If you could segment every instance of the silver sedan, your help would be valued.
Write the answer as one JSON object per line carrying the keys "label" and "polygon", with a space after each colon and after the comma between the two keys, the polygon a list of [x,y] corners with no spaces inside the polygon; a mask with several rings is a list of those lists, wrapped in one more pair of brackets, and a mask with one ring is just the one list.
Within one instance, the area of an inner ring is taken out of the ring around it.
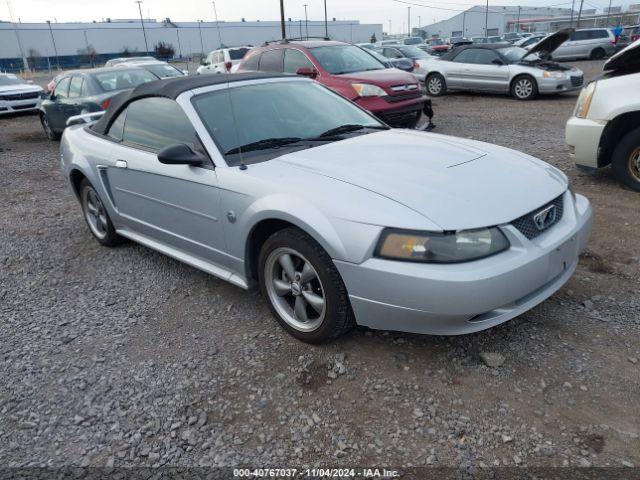
{"label": "silver sedan", "polygon": [[426,88],[429,95],[440,96],[451,90],[509,94],[520,100],[531,100],[539,94],[555,94],[581,89],[584,82],[584,75],[582,71],[574,67],[562,65],[548,60],[552,52],[569,37],[571,30],[567,29],[556,33],[540,41],[529,50],[510,45],[500,44],[475,44],[458,48],[440,58],[427,61]]}
{"label": "silver sedan", "polygon": [[572,276],[592,225],[589,200],[570,191],[566,176],[557,169],[533,157],[498,146],[413,130],[391,129],[366,111],[315,81],[306,78],[259,73],[203,75],[148,83],[115,98],[102,118],[89,126],[75,125],[66,128],[61,144],[62,169],[79,201],[91,234],[101,245],[112,246],[127,238],[247,289],[258,285],[278,322],[295,337],[311,343],[332,339],[357,324],[373,328],[435,334],[462,334],[485,329],[514,318],[548,298]]}

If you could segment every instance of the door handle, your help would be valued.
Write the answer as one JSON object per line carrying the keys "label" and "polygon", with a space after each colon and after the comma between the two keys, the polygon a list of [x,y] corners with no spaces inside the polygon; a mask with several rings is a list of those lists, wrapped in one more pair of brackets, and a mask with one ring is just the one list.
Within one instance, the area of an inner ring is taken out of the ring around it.
{"label": "door handle", "polygon": [[115,163],[115,167],[120,168],[126,169],[127,167],[127,162],[123,160],[117,160]]}

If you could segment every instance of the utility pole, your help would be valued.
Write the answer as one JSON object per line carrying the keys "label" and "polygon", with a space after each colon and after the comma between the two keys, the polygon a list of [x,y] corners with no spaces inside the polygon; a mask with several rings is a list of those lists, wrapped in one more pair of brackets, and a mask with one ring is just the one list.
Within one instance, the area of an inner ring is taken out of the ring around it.
{"label": "utility pole", "polygon": [[142,29],[144,38],[145,46],[145,55],[149,52],[146,34],[141,7],[142,0],[135,0],[134,3],[137,3],[139,8],[139,12],[140,16]]}
{"label": "utility pole", "polygon": [[575,6],[575,0],[572,0],[571,14],[570,23],[570,28],[574,27],[573,26],[573,22]]}
{"label": "utility pole", "polygon": [[463,39],[466,35],[466,11],[464,11],[463,14],[462,32],[462,34]]}
{"label": "utility pole", "polygon": [[605,28],[607,28],[609,24],[609,16],[610,16],[612,0],[609,0],[609,6],[607,12],[606,20],[605,24]]}
{"label": "utility pole", "polygon": [[305,27],[306,39],[308,40],[309,35],[308,34],[308,21],[307,10],[308,4],[304,4],[305,14]]}
{"label": "utility pole", "polygon": [[284,0],[280,0],[280,6],[281,26],[281,30],[282,40],[286,39],[285,17],[284,6]]}
{"label": "utility pole", "polygon": [[486,1],[485,20],[485,38],[489,37],[488,36],[488,20],[489,4],[489,0]]}
{"label": "utility pole", "polygon": [[214,11],[214,16],[216,24],[219,41],[219,47],[217,48],[223,48],[223,43],[222,41],[220,28],[218,19],[216,5],[215,1],[212,0],[213,7]]}
{"label": "utility pole", "polygon": [[411,7],[407,7],[408,9],[408,36],[411,36]]}
{"label": "utility pole", "polygon": [[325,26],[325,36],[328,40],[329,37],[328,30],[327,9],[327,4],[326,0],[324,0],[324,8]]}
{"label": "utility pole", "polygon": [[583,6],[584,0],[581,0],[578,15],[576,28],[580,29],[580,23]]}
{"label": "utility pole", "polygon": [[47,20],[47,22],[49,29],[53,46],[54,52],[56,57],[56,61],[57,69],[60,70],[59,58],[58,55],[57,48],[55,42],[54,36],[53,34],[50,20]]}
{"label": "utility pole", "polygon": [[516,25],[516,32],[519,32],[520,28],[520,22],[521,6],[518,6],[517,24]]}
{"label": "utility pole", "polygon": [[202,35],[201,29],[201,25],[203,21],[204,20],[197,20],[198,24],[200,41],[201,45],[201,58],[204,57],[204,51]]}

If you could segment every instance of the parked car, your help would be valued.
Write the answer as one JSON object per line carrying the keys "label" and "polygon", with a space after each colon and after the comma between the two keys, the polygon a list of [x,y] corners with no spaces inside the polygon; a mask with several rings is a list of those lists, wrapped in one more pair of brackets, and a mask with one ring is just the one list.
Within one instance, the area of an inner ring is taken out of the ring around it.
{"label": "parked car", "polygon": [[587,85],[580,94],[573,116],[569,119],[566,129],[566,140],[569,146],[571,159],[579,166],[589,169],[601,168],[611,165],[614,176],[629,187],[640,192],[640,88],[640,39],[609,59],[604,66],[605,74]]}
{"label": "parked car", "polygon": [[196,74],[208,74],[213,73],[218,74],[231,72],[233,67],[241,62],[246,53],[252,48],[247,46],[243,46],[241,47],[226,48],[215,50],[210,52],[197,69]]}
{"label": "parked car", "polygon": [[624,28],[624,35],[625,35],[629,37],[631,42],[635,42],[636,40],[640,39],[640,25],[632,25],[634,26],[629,26]]}
{"label": "parked car", "polygon": [[508,43],[513,43],[518,40],[522,38],[522,36],[517,32],[508,32],[504,34],[503,34],[501,38],[505,41],[510,42]]}
{"label": "parked car", "polygon": [[41,100],[44,95],[44,91],[40,86],[34,85],[26,81],[17,75],[9,73],[0,73],[0,116],[16,112],[37,111],[40,105]]}
{"label": "parked car", "polygon": [[423,44],[424,42],[423,38],[418,36],[414,36],[410,37],[403,38],[401,43],[404,45],[416,45]]}
{"label": "parked car", "polygon": [[388,68],[396,68],[408,72],[413,72],[416,67],[418,66],[415,61],[409,58],[389,58],[385,57],[382,53],[383,49],[378,47],[374,49],[365,49],[366,52],[370,54],[375,58],[382,63]]}
{"label": "parked car", "polygon": [[521,48],[528,49],[537,43],[541,40],[547,36],[543,34],[537,34],[535,35],[530,35],[519,40],[513,43],[513,45]]}
{"label": "parked car", "polygon": [[448,43],[453,48],[455,48],[459,46],[471,44],[473,43],[472,41],[464,37],[453,37],[449,38]]}
{"label": "parked car", "polygon": [[109,60],[105,62],[105,67],[111,67],[123,62],[142,61],[155,61],[156,59],[151,56],[134,56],[130,57],[126,57],[114,58]]}
{"label": "parked car", "polygon": [[69,70],[58,73],[47,85],[46,88],[46,92],[49,94],[54,91],[56,85],[59,80],[66,75],[67,75],[74,72],[73,70]]}
{"label": "parked car", "polygon": [[428,48],[427,52],[433,55],[441,55],[449,51],[452,47],[450,44],[446,43],[443,39],[439,38],[432,38],[425,41],[425,44]]}
{"label": "parked car", "polygon": [[51,95],[42,101],[39,109],[41,123],[45,133],[50,140],[58,140],[66,127],[68,119],[73,116],[104,110],[109,106],[113,97],[123,90],[131,89],[143,83],[157,80],[157,77],[146,70],[138,68],[107,67],[89,70],[77,71],[65,75],[60,79]]}
{"label": "parked car", "polygon": [[316,80],[368,110],[392,126],[414,128],[419,120],[427,98],[422,94],[418,80],[413,74],[392,69],[387,69],[385,65],[357,46],[337,41],[293,41],[288,40],[253,49],[243,60],[238,68],[238,72],[254,71],[297,74],[307,76]]}
{"label": "parked car", "polygon": [[567,178],[560,170],[531,156],[491,144],[423,132],[391,129],[366,111],[311,79],[287,75],[252,73],[247,74],[185,77],[150,83],[118,97],[100,120],[88,127],[72,126],[66,130],[61,143],[62,170],[79,201],[90,232],[101,245],[114,246],[123,236],[246,289],[257,285],[279,324],[299,340],[314,343],[331,340],[357,324],[375,328],[431,334],[463,334],[487,329],[524,313],[556,292],[573,274],[589,234],[592,213],[588,199],[571,192]]}
{"label": "parked car", "polygon": [[433,57],[418,47],[410,45],[406,46],[387,46],[382,48],[382,55],[389,59],[402,59],[402,58],[411,60],[414,64],[413,74],[419,78],[421,82],[425,81],[427,71],[425,67],[427,60],[435,57]]}
{"label": "parked car", "polygon": [[399,41],[401,40],[393,39],[389,39],[391,40],[385,40],[379,41],[377,42],[377,46],[396,45],[403,44]]}
{"label": "parked car", "polygon": [[555,33],[538,43],[528,51],[509,44],[477,44],[461,47],[442,57],[427,62],[426,67],[427,71],[426,86],[428,94],[432,96],[444,95],[448,90],[476,91],[509,94],[520,100],[531,100],[539,94],[555,94],[580,89],[584,81],[584,73],[575,67],[569,67],[544,59],[568,38],[572,30],[566,29]]}
{"label": "parked car", "polygon": [[503,41],[502,37],[498,36],[489,36],[487,37],[472,37],[472,43],[477,44],[488,44],[509,43]]}
{"label": "parked car", "polygon": [[181,70],[166,62],[155,60],[147,60],[141,61],[136,61],[121,62],[115,65],[119,68],[130,68],[135,67],[145,69],[159,79],[171,78],[188,75],[188,71]]}
{"label": "parked car", "polygon": [[615,42],[615,36],[611,30],[604,28],[592,28],[576,30],[571,34],[570,38],[553,53],[554,60],[578,59],[602,59],[615,53],[616,49]]}

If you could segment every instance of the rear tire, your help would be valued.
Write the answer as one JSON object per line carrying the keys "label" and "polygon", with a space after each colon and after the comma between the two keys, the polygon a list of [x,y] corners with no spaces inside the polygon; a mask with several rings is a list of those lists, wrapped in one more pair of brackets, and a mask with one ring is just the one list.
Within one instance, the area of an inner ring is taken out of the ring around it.
{"label": "rear tire", "polygon": [[428,95],[433,97],[437,97],[445,95],[447,91],[446,80],[441,74],[437,73],[433,73],[428,75],[426,79],[425,84]]}
{"label": "rear tire", "polygon": [[516,99],[525,101],[534,99],[538,93],[537,84],[534,78],[528,75],[520,75],[513,80],[511,86],[511,95]]}
{"label": "rear tire", "polygon": [[112,247],[121,244],[124,238],[117,234],[106,209],[99,195],[95,189],[87,179],[83,179],[80,185],[79,191],[80,201],[85,220],[93,237],[103,246]]}
{"label": "rear tire", "polygon": [[612,170],[615,178],[634,190],[640,193],[640,128],[626,134],[618,144],[613,153],[612,158]]}
{"label": "rear tire", "polygon": [[56,141],[60,139],[61,135],[60,133],[56,133],[52,128],[46,114],[42,113],[40,115],[40,120],[45,134],[49,140]]}
{"label": "rear tire", "polygon": [[259,282],[262,295],[267,301],[274,317],[289,334],[304,342],[314,344],[325,342],[343,334],[352,328],[355,324],[346,288],[331,258],[323,248],[307,234],[293,227],[281,230],[270,236],[263,245],[260,252],[258,267]]}
{"label": "rear tire", "polygon": [[605,58],[606,54],[605,50],[601,48],[598,47],[591,52],[590,57],[591,60],[599,60]]}

